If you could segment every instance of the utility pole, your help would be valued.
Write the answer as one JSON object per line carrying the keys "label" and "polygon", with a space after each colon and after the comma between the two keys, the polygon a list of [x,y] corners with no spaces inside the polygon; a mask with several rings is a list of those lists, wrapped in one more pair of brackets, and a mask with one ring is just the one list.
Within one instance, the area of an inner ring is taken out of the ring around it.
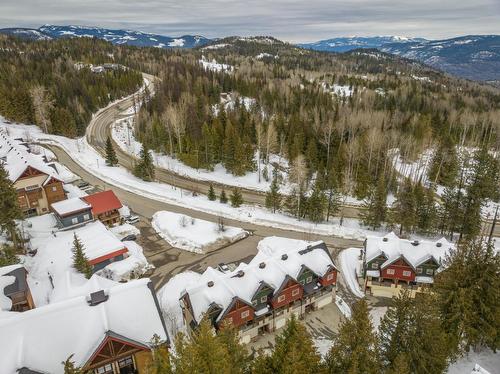
{"label": "utility pole", "polygon": [[492,224],[490,233],[488,239],[488,245],[492,244],[491,243],[495,228],[498,214],[499,207],[500,205],[497,205],[495,213]]}

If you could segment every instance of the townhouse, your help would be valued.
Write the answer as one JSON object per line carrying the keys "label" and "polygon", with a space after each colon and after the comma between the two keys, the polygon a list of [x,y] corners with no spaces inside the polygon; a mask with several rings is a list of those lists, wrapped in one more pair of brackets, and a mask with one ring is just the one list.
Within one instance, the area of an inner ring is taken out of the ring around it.
{"label": "townhouse", "polygon": [[248,264],[242,263],[233,271],[225,273],[209,267],[202,275],[200,284],[194,287],[188,288],[182,293],[180,300],[184,320],[189,331],[193,331],[205,316],[217,330],[227,323],[238,328],[241,342],[248,343],[259,335],[283,327],[293,313],[298,317],[331,303],[335,298],[337,269],[325,244],[321,242],[306,244],[301,241],[271,237],[259,242],[259,252]]}
{"label": "townhouse", "polygon": [[366,293],[376,296],[391,297],[398,295],[403,290],[408,290],[413,298],[418,293],[427,290],[434,283],[434,277],[441,269],[442,260],[454,245],[443,238],[436,241],[400,239],[392,232],[382,237],[374,236],[367,236],[362,253],[362,269],[360,282]]}

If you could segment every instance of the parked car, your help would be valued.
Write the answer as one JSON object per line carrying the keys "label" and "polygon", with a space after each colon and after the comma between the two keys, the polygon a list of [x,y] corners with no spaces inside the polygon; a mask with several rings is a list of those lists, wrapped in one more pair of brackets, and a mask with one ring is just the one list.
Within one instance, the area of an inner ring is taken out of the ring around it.
{"label": "parked car", "polygon": [[85,189],[91,186],[90,185],[88,182],[81,180],[83,181],[78,182],[77,187],[81,189]]}
{"label": "parked car", "polygon": [[219,263],[218,266],[218,268],[220,271],[225,273],[230,271],[230,269],[228,265],[224,263]]}
{"label": "parked car", "polygon": [[131,234],[129,235],[128,235],[121,239],[121,241],[136,241],[137,237],[135,234]]}
{"label": "parked car", "polygon": [[128,217],[127,217],[125,221],[126,223],[130,224],[134,224],[139,222],[139,217],[136,215],[132,215]]}

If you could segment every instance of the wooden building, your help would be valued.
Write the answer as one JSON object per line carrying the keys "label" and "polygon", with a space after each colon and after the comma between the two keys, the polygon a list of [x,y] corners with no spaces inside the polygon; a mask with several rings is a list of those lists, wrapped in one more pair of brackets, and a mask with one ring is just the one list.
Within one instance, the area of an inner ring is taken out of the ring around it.
{"label": "wooden building", "polygon": [[76,197],[76,198],[69,199],[51,204],[51,209],[54,213],[59,227],[65,229],[84,224],[93,220],[92,207],[91,205],[81,198]]}
{"label": "wooden building", "polygon": [[0,302],[0,310],[3,310],[17,312],[23,312],[35,308],[35,306],[27,280],[27,272],[23,265],[18,264],[7,266],[0,268],[0,297],[5,303],[6,308],[3,308],[3,303]]}
{"label": "wooden building", "polygon": [[122,208],[122,204],[112,190],[105,190],[107,191],[100,192],[90,195],[83,197],[82,199],[92,206],[92,213],[95,219],[99,219],[103,223],[108,226],[120,223],[121,219],[119,209]]}

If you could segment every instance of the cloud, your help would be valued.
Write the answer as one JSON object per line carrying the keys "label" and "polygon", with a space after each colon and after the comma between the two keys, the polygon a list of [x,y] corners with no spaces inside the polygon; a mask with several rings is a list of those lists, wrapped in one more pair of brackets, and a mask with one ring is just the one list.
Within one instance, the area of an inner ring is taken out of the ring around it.
{"label": "cloud", "polygon": [[0,0],[0,26],[7,27],[16,26],[37,27],[45,23],[91,25],[115,28],[128,28],[174,36],[188,33],[216,37],[232,35],[272,35],[285,40],[299,42],[346,35],[394,35],[421,36],[429,38],[444,38],[458,35],[500,33],[500,0],[310,0],[231,0],[141,0]]}

